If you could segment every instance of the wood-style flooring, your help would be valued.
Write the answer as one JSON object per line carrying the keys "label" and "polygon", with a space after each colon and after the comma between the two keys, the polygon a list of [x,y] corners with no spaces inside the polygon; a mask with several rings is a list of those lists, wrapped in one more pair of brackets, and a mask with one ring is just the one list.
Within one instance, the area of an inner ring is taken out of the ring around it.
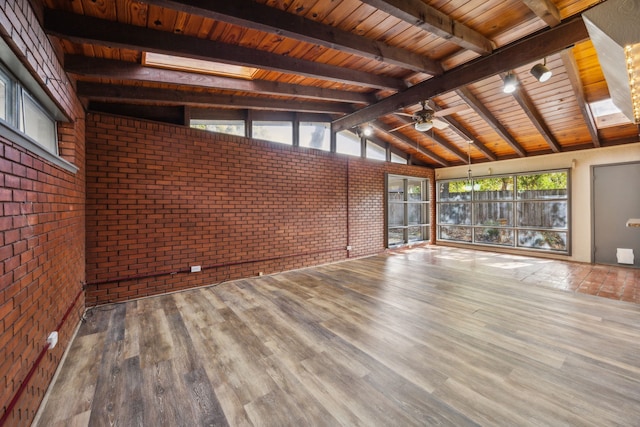
{"label": "wood-style flooring", "polygon": [[[425,247],[296,271],[224,283],[219,285],[89,310],[36,422],[40,426],[445,426],[640,426],[640,305],[554,288],[570,269],[542,271],[553,261],[442,247]],[[636,276],[634,269],[618,269]]]}
{"label": "wood-style flooring", "polygon": [[625,266],[605,265],[597,265],[498,253],[484,251],[462,250],[439,246],[426,251],[417,252],[412,248],[395,250],[398,252],[413,252],[413,260],[417,257],[423,261],[454,269],[461,268],[468,268],[476,271],[499,275],[505,278],[511,278],[525,284],[550,287],[624,301],[640,303],[640,269]]}

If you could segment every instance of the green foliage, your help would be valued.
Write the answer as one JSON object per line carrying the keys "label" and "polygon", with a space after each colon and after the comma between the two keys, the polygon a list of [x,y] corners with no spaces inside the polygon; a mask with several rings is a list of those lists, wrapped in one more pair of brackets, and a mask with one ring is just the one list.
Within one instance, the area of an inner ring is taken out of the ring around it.
{"label": "green foliage", "polygon": [[[476,191],[498,191],[513,190],[513,179],[509,176],[503,177],[474,179],[472,184],[476,185]],[[449,181],[449,193],[464,193],[469,192],[469,180],[463,179],[464,180]]]}
{"label": "green foliage", "polygon": [[567,172],[549,172],[551,173],[546,173],[531,175],[521,175],[517,177],[517,182],[518,190],[522,191],[529,190],[548,190],[567,189]]}
{"label": "green foliage", "polygon": [[468,182],[465,180],[460,180],[458,181],[452,181],[448,183],[448,189],[449,193],[459,193],[468,192],[468,190],[464,188],[467,183]]}
{"label": "green foliage", "polygon": [[[567,172],[550,172],[530,175],[516,175],[518,191],[535,190],[562,190],[567,189]],[[514,187],[513,176],[503,176],[501,177],[491,177],[474,179],[473,182],[476,186],[476,191],[513,191]],[[448,182],[448,193],[464,193],[469,192],[469,181],[465,179],[461,179]]]}
{"label": "green foliage", "polygon": [[513,190],[513,176],[503,176],[505,177],[487,178],[482,178],[475,181],[479,186],[479,191],[506,191]]}

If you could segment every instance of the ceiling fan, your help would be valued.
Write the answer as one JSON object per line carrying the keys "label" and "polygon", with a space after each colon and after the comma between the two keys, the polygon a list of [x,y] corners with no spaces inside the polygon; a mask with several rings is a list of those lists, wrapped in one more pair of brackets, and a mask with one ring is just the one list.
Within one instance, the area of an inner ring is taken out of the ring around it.
{"label": "ceiling fan", "polygon": [[437,129],[445,129],[450,124],[437,118],[463,111],[470,109],[468,105],[464,104],[436,111],[428,105],[426,101],[421,101],[422,109],[417,111],[412,114],[397,112],[395,114],[412,117],[413,121],[393,129],[390,131],[395,131],[408,126],[414,125],[415,129],[422,132],[427,131],[435,127]]}

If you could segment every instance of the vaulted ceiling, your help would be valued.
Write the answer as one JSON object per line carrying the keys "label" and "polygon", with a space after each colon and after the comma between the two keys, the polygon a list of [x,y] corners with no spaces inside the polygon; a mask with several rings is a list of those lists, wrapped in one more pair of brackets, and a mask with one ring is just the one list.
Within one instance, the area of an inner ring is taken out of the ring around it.
{"label": "vaulted ceiling", "polygon": [[[289,111],[304,114],[324,114],[331,118],[334,131],[352,130],[369,124],[375,131],[374,140],[411,155],[414,160],[434,167],[443,167],[472,162],[488,161],[639,142],[639,125],[612,117],[595,118],[590,104],[609,98],[609,91],[580,13],[600,2],[592,0],[246,0],[220,1],[194,0],[44,0],[43,26],[48,34],[60,41],[65,70],[75,79],[78,94],[90,108],[162,116],[162,111],[179,110],[188,117],[229,117],[229,111]],[[145,51],[256,68],[251,79],[154,68],[142,64]],[[447,124],[421,133],[410,124],[421,102],[449,114],[438,118]],[[529,73],[534,64],[545,62],[554,75],[542,84]],[[503,94],[503,80],[507,74],[515,75],[519,83],[514,93]]]}

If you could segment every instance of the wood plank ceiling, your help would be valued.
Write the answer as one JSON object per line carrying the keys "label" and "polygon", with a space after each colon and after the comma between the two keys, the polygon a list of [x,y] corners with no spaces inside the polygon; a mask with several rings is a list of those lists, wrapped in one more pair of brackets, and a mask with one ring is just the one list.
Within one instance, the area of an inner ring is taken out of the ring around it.
{"label": "wood plank ceiling", "polygon": [[[66,71],[75,79],[79,96],[93,109],[144,112],[168,107],[183,109],[188,117],[228,118],[234,109],[244,115],[261,110],[327,114],[335,130],[353,130],[368,124],[375,129],[374,139],[412,156],[413,161],[436,167],[464,164],[470,152],[472,163],[639,142],[639,127],[629,122],[613,126],[599,125],[588,104],[609,98],[608,88],[580,14],[600,1],[590,0],[262,0],[207,1],[203,0],[44,0],[43,24],[47,33],[60,41]],[[142,65],[145,51],[254,67],[257,71],[251,80],[153,68]],[[420,133],[408,124],[412,120],[396,113],[414,113],[426,99],[435,111],[468,104],[467,108],[441,118],[449,126]],[[545,61],[554,76],[542,84],[529,73],[533,65]],[[503,79],[512,72],[520,83],[513,94],[502,93]]]}

